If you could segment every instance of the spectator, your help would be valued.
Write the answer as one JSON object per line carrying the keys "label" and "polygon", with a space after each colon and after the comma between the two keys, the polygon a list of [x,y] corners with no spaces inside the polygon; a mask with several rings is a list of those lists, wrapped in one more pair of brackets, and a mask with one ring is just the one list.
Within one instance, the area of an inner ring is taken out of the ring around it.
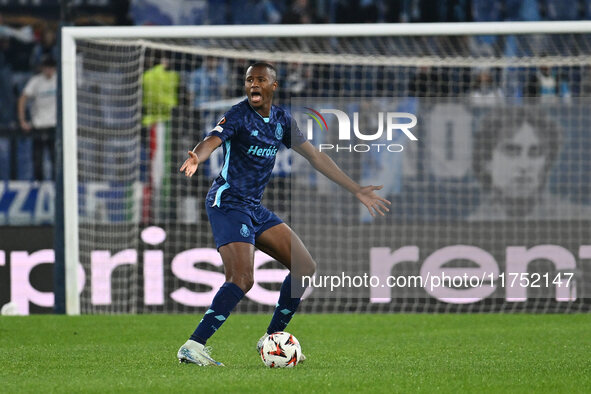
{"label": "spectator", "polygon": [[227,86],[227,75],[224,64],[220,63],[216,57],[207,57],[199,68],[192,72],[190,76],[189,86],[189,90],[193,104],[196,107],[203,103],[224,98]]}
{"label": "spectator", "polygon": [[447,22],[448,16],[447,1],[419,0],[420,16],[419,20],[416,20],[416,22],[428,23],[437,22]]}
{"label": "spectator", "polygon": [[[542,0],[541,2],[542,14],[546,20],[553,21],[566,21],[579,19],[579,8],[577,2],[571,2],[559,0]],[[544,42],[545,47],[552,48],[560,54],[566,56],[577,54],[579,45],[574,35],[548,35]]]}
{"label": "spectator", "polygon": [[402,4],[400,14],[400,22],[417,22],[421,21],[422,15],[420,5],[420,0],[402,0]]}
{"label": "spectator", "polygon": [[360,14],[360,8],[358,0],[350,1],[339,0],[335,0],[335,23],[356,23],[360,22],[359,18]]}
{"label": "spectator", "polygon": [[143,105],[144,115],[142,119],[142,125],[148,126],[161,121],[166,121],[171,119],[171,110],[178,105],[178,91],[180,78],[177,72],[168,70],[169,66],[169,62],[168,58],[159,54],[155,54],[155,63],[153,67],[144,72],[142,79],[143,91]]}
{"label": "spectator", "polygon": [[[152,1],[138,0],[131,0],[130,2],[129,11],[130,17],[135,25],[174,25],[174,18],[169,13],[162,9],[166,7],[159,6],[158,2],[153,0]],[[173,11],[169,9],[168,11]]]}
{"label": "spectator", "polygon": [[295,97],[299,97],[313,94],[312,92],[313,88],[312,84],[313,74],[313,68],[309,64],[305,64],[294,62],[286,64],[286,67],[282,68],[278,76],[279,88],[275,95],[277,102],[283,105],[289,103],[290,98]]}
{"label": "spectator", "polygon": [[229,23],[229,15],[228,4],[230,0],[207,0],[208,3],[207,8],[207,20],[209,24],[216,25],[225,25]]}
{"label": "spectator", "polygon": [[469,0],[447,0],[447,21],[452,22],[468,22],[472,20],[471,1]]}
{"label": "spectator", "polygon": [[404,0],[391,0],[385,3],[384,14],[385,22],[390,23],[396,23],[403,22],[402,17],[403,10]]}
{"label": "spectator", "polygon": [[11,139],[2,132],[15,127],[15,97],[12,86],[12,71],[10,67],[5,61],[3,48],[8,44],[8,40],[0,37],[0,128],[4,130],[0,130],[0,181],[7,180],[11,177]]}
{"label": "spectator", "polygon": [[567,82],[560,79],[557,69],[546,66],[540,66],[534,73],[530,75],[524,87],[523,95],[526,97],[538,97],[542,103],[555,103],[560,96],[564,101],[568,101],[570,97],[570,90]]}
{"label": "spectator", "polygon": [[360,22],[365,23],[377,23],[379,18],[382,13],[380,9],[380,0],[360,0]]}
{"label": "spectator", "polygon": [[25,26],[19,29],[14,28],[3,25],[3,19],[0,13],[0,57],[2,57],[4,65],[9,67],[12,72],[13,83],[18,87],[19,92],[26,83],[32,76],[29,64],[32,47],[33,37],[31,26]]}
{"label": "spectator", "polygon": [[270,0],[254,1],[256,0],[231,0],[230,5],[231,15],[232,13],[231,22],[233,24],[273,24],[280,23],[282,16],[274,5]]}
{"label": "spectator", "polygon": [[582,0],[583,2],[583,18],[588,20],[591,19],[591,0]]}
{"label": "spectator", "polygon": [[541,18],[538,0],[505,0],[504,14],[505,14],[504,21],[539,21]]}
{"label": "spectator", "polygon": [[32,42],[34,38],[33,33],[31,26],[26,25],[19,28],[15,28],[4,25],[4,20],[2,14],[0,14],[0,37],[9,37],[24,43],[28,43]]}
{"label": "spectator", "polygon": [[[231,0],[133,0],[129,0],[129,16],[135,25],[185,25],[224,24],[228,23],[227,15],[228,7],[227,2]],[[121,3],[126,3],[125,1],[113,2],[122,7]]]}
{"label": "spectator", "polygon": [[10,127],[14,126],[15,116],[15,96],[13,90],[12,69],[5,56],[5,50],[10,46],[8,38],[0,37],[0,120],[2,127]]}
{"label": "spectator", "polygon": [[232,97],[242,97],[245,95],[244,90],[244,76],[250,64],[256,62],[243,58],[239,58],[241,59],[230,60],[229,66],[231,70],[228,75],[230,76],[229,80],[229,95]]}
{"label": "spectator", "polygon": [[470,93],[470,103],[475,106],[491,106],[499,104],[503,101],[504,97],[502,90],[494,84],[493,78],[489,68],[477,68],[474,73],[475,79],[474,87]]}
{"label": "spectator", "polygon": [[583,97],[590,97],[591,95],[591,66],[587,65],[583,67],[580,78],[580,88],[578,94],[578,96]]}
{"label": "spectator", "polygon": [[[377,23],[379,18],[381,18],[384,13],[382,9],[380,0],[358,0],[350,1],[336,0],[335,3],[336,23]],[[386,12],[390,13],[393,11],[389,10]]]}
{"label": "spectator", "polygon": [[[154,62],[152,67],[143,73],[142,80],[143,91],[142,144],[142,157],[150,157],[148,182],[144,185],[143,196],[142,220],[147,222],[153,217],[158,218],[169,213],[161,202],[162,193],[166,193],[171,184],[166,180],[168,175],[167,155],[163,154],[171,140],[171,122],[173,115],[173,110],[179,103],[180,74],[170,69],[170,54],[157,51],[153,56]],[[118,149],[113,145],[113,152]]]}
{"label": "spectator", "polygon": [[562,0],[543,0],[541,2],[544,15],[546,20],[555,21],[575,20],[579,18],[579,8],[576,2],[570,2]]}
{"label": "spectator", "polygon": [[287,24],[306,24],[313,23],[315,19],[308,0],[294,0],[291,6],[284,14],[282,18],[282,23]]}
{"label": "spectator", "polygon": [[[469,14],[470,7],[469,0],[395,0],[382,3],[385,11],[385,21],[390,22],[417,22],[421,23],[436,22],[461,21],[466,21]],[[380,2],[377,0],[378,12],[382,12],[379,6]]]}
{"label": "spectator", "polygon": [[[41,63],[41,72],[30,79],[26,85],[18,102],[18,117],[21,128],[25,134],[33,132],[33,156],[34,176],[36,180],[51,179],[54,176],[44,176],[43,170],[44,154],[47,149],[53,170],[54,156],[55,128],[56,124],[56,90],[57,86],[56,67],[56,62],[52,57],[46,56]],[[31,102],[30,111],[31,121],[29,122],[26,117],[26,109],[29,101]]]}
{"label": "spectator", "polygon": [[0,45],[5,63],[10,65],[10,67],[14,73],[27,73],[25,80],[30,79],[29,58],[32,48],[33,37],[32,28],[29,26],[24,26],[18,29],[3,25],[3,19],[0,13],[0,39],[3,43]]}
{"label": "spectator", "polygon": [[36,72],[40,71],[41,60],[45,57],[50,56],[55,59],[58,59],[58,49],[56,43],[56,31],[48,26],[45,26],[41,33],[40,41],[33,47],[30,58],[30,66],[32,71]]}
{"label": "spectator", "polygon": [[450,92],[449,76],[447,72],[443,72],[438,68],[427,66],[420,66],[415,74],[411,75],[408,87],[409,95],[412,97],[447,97]]}
{"label": "spectator", "polygon": [[[509,57],[518,56],[528,56],[540,53],[548,41],[546,35],[537,34],[532,35],[518,35],[520,36],[511,35],[505,36],[505,42],[504,55]],[[537,21],[541,20],[539,5],[537,0],[505,0],[505,21]],[[514,80],[517,76],[508,74],[507,78]],[[516,81],[511,81],[513,85]]]}
{"label": "spectator", "polygon": [[287,69],[287,75],[284,82],[284,89],[288,92],[290,96],[305,96],[311,89],[312,69],[311,65],[299,63],[289,63]]}
{"label": "spectator", "polygon": [[[502,3],[498,0],[472,0],[472,16],[474,22],[484,22],[501,21],[501,13]],[[485,36],[477,36],[471,37],[470,46],[472,52],[474,56],[491,56],[495,55],[498,36],[492,35]]]}

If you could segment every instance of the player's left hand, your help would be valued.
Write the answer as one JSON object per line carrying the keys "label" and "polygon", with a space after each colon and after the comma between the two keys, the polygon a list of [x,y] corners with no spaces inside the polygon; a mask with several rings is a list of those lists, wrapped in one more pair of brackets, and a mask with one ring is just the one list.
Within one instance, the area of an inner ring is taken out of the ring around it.
{"label": "player's left hand", "polygon": [[362,187],[355,195],[368,209],[373,218],[378,212],[381,216],[385,216],[384,212],[389,212],[389,208],[384,204],[391,205],[391,202],[377,195],[374,191],[382,189],[384,185],[376,186],[371,185]]}

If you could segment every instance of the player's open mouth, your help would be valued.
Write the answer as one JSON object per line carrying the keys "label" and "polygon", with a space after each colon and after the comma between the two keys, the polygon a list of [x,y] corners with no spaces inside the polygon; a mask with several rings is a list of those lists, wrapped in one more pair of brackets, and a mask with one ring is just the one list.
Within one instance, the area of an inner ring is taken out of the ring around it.
{"label": "player's open mouth", "polygon": [[252,92],[251,95],[251,102],[254,103],[258,103],[262,101],[262,96],[260,92]]}

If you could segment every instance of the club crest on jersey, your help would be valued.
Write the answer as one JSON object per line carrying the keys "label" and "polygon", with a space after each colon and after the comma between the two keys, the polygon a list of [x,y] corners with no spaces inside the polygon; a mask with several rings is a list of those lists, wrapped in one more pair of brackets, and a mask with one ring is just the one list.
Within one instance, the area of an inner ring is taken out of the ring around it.
{"label": "club crest on jersey", "polygon": [[281,140],[283,136],[283,131],[282,127],[280,123],[278,123],[276,127],[275,134],[276,139]]}
{"label": "club crest on jersey", "polygon": [[242,226],[240,230],[240,234],[244,237],[248,237],[250,234],[250,232],[246,224],[242,224]]}

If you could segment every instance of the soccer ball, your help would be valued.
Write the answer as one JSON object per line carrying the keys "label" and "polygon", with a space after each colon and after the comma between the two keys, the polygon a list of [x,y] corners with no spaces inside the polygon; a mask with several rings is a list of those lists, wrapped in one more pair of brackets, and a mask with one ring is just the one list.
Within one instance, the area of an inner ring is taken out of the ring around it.
{"label": "soccer ball", "polygon": [[301,356],[301,348],[297,339],[291,334],[287,332],[275,332],[266,338],[260,351],[261,359],[265,365],[271,368],[291,368],[295,366],[299,363]]}

